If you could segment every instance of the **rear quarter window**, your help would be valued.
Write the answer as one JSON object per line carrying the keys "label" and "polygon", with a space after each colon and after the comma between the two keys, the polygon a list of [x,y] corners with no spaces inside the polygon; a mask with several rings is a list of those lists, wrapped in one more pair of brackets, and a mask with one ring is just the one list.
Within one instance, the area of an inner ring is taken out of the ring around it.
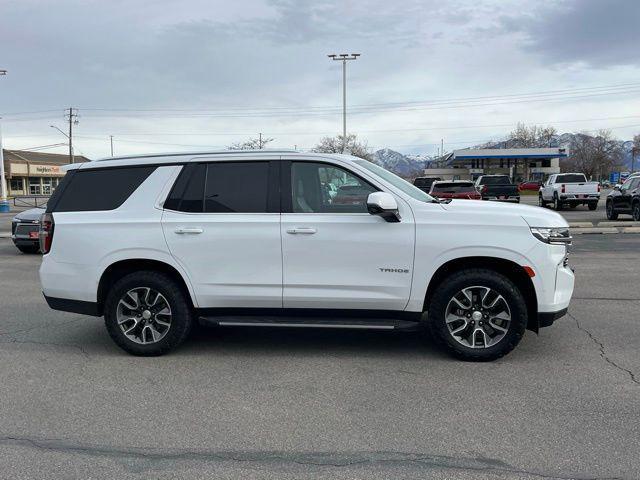
{"label": "rear quarter window", "polygon": [[66,174],[64,185],[60,185],[56,191],[60,190],[59,194],[53,196],[49,202],[47,212],[64,212],[113,210],[121,206],[131,195],[149,176],[157,168],[154,166],[134,167],[76,170],[72,175]]}

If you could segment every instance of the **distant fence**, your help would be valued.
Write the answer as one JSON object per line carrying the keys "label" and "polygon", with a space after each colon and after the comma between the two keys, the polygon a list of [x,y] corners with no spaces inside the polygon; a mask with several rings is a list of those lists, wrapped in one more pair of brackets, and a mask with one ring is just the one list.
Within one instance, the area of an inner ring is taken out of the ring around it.
{"label": "distant fence", "polygon": [[50,196],[40,195],[26,195],[24,196],[17,196],[13,198],[13,202],[14,206],[19,207],[38,207],[44,205],[49,200]]}

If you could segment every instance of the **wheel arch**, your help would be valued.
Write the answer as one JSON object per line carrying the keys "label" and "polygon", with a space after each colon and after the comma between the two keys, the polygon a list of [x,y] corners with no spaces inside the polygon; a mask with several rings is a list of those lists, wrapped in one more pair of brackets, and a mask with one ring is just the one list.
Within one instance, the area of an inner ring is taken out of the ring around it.
{"label": "wheel arch", "polygon": [[424,300],[423,311],[427,310],[434,292],[437,287],[449,276],[459,271],[472,268],[481,268],[494,271],[503,275],[513,282],[521,291],[527,307],[528,319],[527,329],[537,332],[539,327],[538,320],[538,307],[536,290],[531,279],[523,267],[515,262],[504,258],[485,256],[471,256],[453,259],[448,261],[439,267],[434,273],[429,282]]}
{"label": "wheel arch", "polygon": [[103,315],[104,303],[110,287],[121,278],[130,273],[138,271],[154,271],[164,273],[171,277],[183,291],[192,308],[195,306],[194,299],[186,281],[182,275],[176,268],[169,264],[162,261],[142,258],[136,258],[117,261],[109,265],[103,272],[98,283],[97,296],[98,315]]}

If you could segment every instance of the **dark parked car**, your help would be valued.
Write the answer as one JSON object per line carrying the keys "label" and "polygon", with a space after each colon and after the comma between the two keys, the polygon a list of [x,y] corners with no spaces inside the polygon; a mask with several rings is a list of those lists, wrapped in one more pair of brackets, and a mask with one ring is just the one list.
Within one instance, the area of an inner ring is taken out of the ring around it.
{"label": "dark parked car", "polygon": [[12,239],[17,248],[24,253],[35,253],[39,252],[39,239],[38,235],[41,215],[45,212],[46,204],[45,205],[18,213],[12,220]]}
{"label": "dark parked car", "polygon": [[517,188],[521,191],[527,190],[532,191],[539,191],[540,187],[542,186],[542,182],[538,181],[530,180],[529,181],[521,182]]}
{"label": "dark parked car", "polygon": [[479,191],[483,200],[493,200],[520,203],[520,196],[518,186],[512,183],[508,175],[481,175],[476,181],[476,187]]}
{"label": "dark parked car", "polygon": [[442,179],[439,177],[417,177],[414,181],[413,185],[427,193],[430,191],[432,185],[435,181],[439,181]]}
{"label": "dark parked car", "polygon": [[480,200],[481,196],[476,189],[474,182],[457,180],[458,181],[437,181],[432,184],[429,194],[434,197],[439,198],[466,199],[471,199]]}
{"label": "dark parked car", "polygon": [[616,187],[608,194],[606,202],[606,215],[609,220],[616,220],[619,214],[631,214],[634,221],[640,221],[640,177],[631,177],[625,181],[625,183],[619,187]]}

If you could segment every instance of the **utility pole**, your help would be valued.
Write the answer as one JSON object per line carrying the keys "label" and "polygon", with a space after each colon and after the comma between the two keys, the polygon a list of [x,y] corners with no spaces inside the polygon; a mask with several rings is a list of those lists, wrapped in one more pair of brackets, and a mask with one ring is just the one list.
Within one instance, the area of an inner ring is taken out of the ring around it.
{"label": "utility pole", "polygon": [[345,153],[346,149],[347,142],[346,117],[346,62],[350,60],[356,60],[361,54],[331,54],[327,57],[335,61],[342,61],[343,85],[343,142],[342,153]]}
{"label": "utility pole", "polygon": [[68,117],[68,131],[69,155],[70,163],[74,163],[73,144],[73,125],[77,125],[79,123],[78,120],[77,109],[70,107],[67,111],[69,112],[65,115]]}
{"label": "utility pole", "polygon": [[111,157],[115,156],[114,155],[113,140],[113,135],[110,135],[110,141]]}
{"label": "utility pole", "polygon": [[[3,153],[2,136],[1,129],[0,131],[0,212],[9,212],[10,209],[8,200],[7,199],[7,189],[5,176],[4,161]],[[0,70],[0,76],[3,76],[7,74],[7,70]]]}
{"label": "utility pole", "polygon": [[635,158],[639,148],[633,147],[631,153],[632,153],[631,160],[631,173],[634,173],[635,169]]}
{"label": "utility pole", "polygon": [[262,139],[262,133],[259,133],[259,149],[262,149],[263,148]]}
{"label": "utility pole", "polygon": [[441,140],[441,150],[443,156],[444,154],[444,142],[442,138]]}

